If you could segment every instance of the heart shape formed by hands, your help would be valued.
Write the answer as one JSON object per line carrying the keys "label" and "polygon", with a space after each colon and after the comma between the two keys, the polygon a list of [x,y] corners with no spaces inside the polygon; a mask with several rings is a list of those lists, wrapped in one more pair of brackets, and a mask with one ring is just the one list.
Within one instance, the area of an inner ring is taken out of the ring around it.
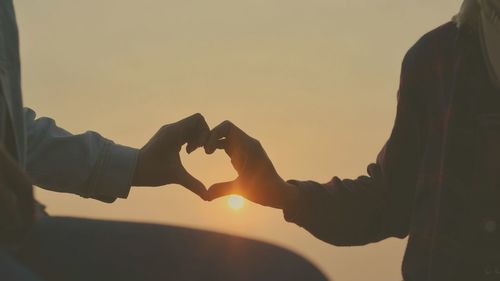
{"label": "heart shape formed by hands", "polygon": [[[202,114],[195,114],[178,122],[163,126],[140,151],[138,158],[136,170],[133,179],[133,186],[157,186],[169,184],[181,184],[205,200],[213,200],[220,197],[232,194],[242,195],[254,202],[271,207],[281,208],[294,192],[289,191],[294,189],[281,179],[260,143],[248,135],[229,121],[224,121],[212,130],[210,130]],[[186,144],[186,152],[189,154],[198,148],[204,146],[206,154],[211,154],[218,149],[224,150],[229,157],[238,175],[236,179],[232,181],[217,183],[213,185],[207,190],[204,184],[188,172],[182,164],[180,153],[181,147]]]}

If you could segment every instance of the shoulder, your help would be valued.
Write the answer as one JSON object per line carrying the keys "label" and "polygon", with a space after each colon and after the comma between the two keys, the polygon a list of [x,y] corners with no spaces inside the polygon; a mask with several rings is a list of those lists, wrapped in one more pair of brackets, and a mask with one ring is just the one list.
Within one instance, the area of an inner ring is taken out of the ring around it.
{"label": "shoulder", "polygon": [[448,22],[425,34],[412,46],[406,54],[402,64],[415,67],[428,65],[432,62],[434,63],[449,58],[454,52],[452,51],[456,48],[456,44],[459,32],[456,23],[452,22]]}
{"label": "shoulder", "polygon": [[409,49],[405,56],[402,64],[401,81],[406,88],[418,95],[417,92],[423,93],[432,92],[432,89],[438,88],[442,86],[441,84],[445,83],[449,77],[449,73],[453,72],[459,53],[459,44],[457,44],[459,35],[459,30],[455,22],[448,22],[425,34]]}

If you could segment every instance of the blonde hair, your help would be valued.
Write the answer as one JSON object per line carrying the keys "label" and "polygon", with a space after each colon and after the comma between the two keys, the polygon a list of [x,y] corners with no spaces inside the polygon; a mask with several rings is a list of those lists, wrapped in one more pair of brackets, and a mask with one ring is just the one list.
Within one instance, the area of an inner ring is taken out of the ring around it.
{"label": "blonde hair", "polygon": [[480,5],[479,0],[464,0],[464,1],[459,12],[453,19],[456,23],[459,28],[466,27],[476,28],[478,21],[480,17]]}
{"label": "blonde hair", "polygon": [[456,23],[459,28],[463,27],[467,27],[475,29],[478,27],[480,19],[482,13],[492,22],[496,24],[500,21],[500,17],[498,9],[492,3],[492,1],[499,1],[497,0],[464,0],[464,1],[459,12],[453,19]]}
{"label": "blonde hair", "polygon": [[491,2],[499,1],[497,0],[479,0],[479,3],[484,14],[493,24],[497,24],[499,20],[500,17],[499,12],[500,12],[498,6],[496,6]]}

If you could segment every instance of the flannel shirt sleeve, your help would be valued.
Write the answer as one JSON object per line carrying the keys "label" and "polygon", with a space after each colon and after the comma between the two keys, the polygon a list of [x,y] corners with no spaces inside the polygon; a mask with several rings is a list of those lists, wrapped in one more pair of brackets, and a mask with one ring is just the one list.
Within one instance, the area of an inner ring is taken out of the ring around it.
{"label": "flannel shirt sleeve", "polygon": [[368,165],[368,175],[353,179],[341,179],[335,176],[328,184],[321,184],[311,181],[288,181],[298,187],[300,196],[294,202],[290,202],[284,209],[285,219],[304,228],[318,238],[326,242],[340,246],[349,246],[362,245],[379,241],[389,237],[396,237],[403,238],[408,235],[410,219],[415,191],[421,152],[422,124],[420,104],[415,95],[416,89],[413,85],[413,81],[416,77],[412,67],[414,59],[414,49],[406,54],[402,67],[396,119],[391,135],[379,154],[376,163]]}

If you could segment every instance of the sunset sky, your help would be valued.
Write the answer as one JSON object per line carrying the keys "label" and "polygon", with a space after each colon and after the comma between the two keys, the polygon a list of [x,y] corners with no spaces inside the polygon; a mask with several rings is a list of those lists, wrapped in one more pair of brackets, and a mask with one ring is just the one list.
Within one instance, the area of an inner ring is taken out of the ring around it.
{"label": "sunset sky", "polygon": [[[121,144],[140,147],[164,124],[173,122],[197,112],[203,113],[211,127],[228,118],[261,141],[284,179],[310,179],[326,183],[333,176],[347,178],[364,174],[367,165],[372,162],[388,137],[393,124],[401,60],[413,43],[426,32],[450,20],[459,7],[460,0],[178,0],[16,0],[16,5],[21,37],[24,97],[25,105],[36,110],[40,116],[51,116],[63,127],[75,133],[93,129]],[[69,195],[37,190],[37,197],[46,204],[50,214],[151,222],[186,226],[235,234],[275,243],[304,255],[336,281],[398,281],[402,279],[400,271],[405,241],[393,239],[365,247],[339,248],[321,242],[301,228],[285,222],[280,211],[245,202],[241,209],[230,208],[226,198],[207,204],[178,185],[158,188],[134,188],[128,198],[110,205]],[[208,185],[233,178],[235,174],[227,157],[221,152],[209,157],[198,151],[189,157],[183,156],[186,167]]]}

